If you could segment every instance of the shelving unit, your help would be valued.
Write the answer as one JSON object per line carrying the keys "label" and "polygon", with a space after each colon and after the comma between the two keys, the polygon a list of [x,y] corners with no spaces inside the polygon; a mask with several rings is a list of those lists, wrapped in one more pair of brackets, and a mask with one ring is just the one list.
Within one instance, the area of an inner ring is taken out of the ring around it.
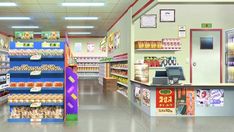
{"label": "shelving unit", "polygon": [[118,74],[114,73],[110,73],[113,75],[124,78],[128,78],[128,76]]}
{"label": "shelving unit", "polygon": [[103,85],[103,80],[106,76],[107,69],[106,71],[107,66],[105,65],[108,65],[104,63],[100,63],[99,66],[99,78],[98,78],[100,86],[101,85]]}
{"label": "shelving unit", "polygon": [[74,59],[78,65],[78,69],[77,71],[79,79],[97,79],[99,76],[99,60],[104,57],[102,56],[85,56],[81,57],[82,56],[78,57],[74,57]]}
{"label": "shelving unit", "polygon": [[[11,82],[20,83],[27,83],[31,82],[35,84],[39,82],[45,83],[46,82],[52,82],[50,83],[58,82],[63,83],[63,86],[57,87],[35,86],[29,87],[25,85],[25,87],[10,87],[6,89],[10,91],[12,96],[25,95],[32,95],[38,96],[43,94],[44,95],[55,94],[64,97],[64,70],[64,56],[62,55],[46,56],[42,56],[35,59],[33,56],[25,56],[21,55],[17,56],[13,54],[10,58],[10,65],[11,69],[9,72],[11,76]],[[9,103],[11,115],[7,122],[63,122],[65,117],[63,112],[58,113],[64,117],[55,118],[57,117],[51,118],[47,118],[43,114],[43,118],[37,117],[39,118],[24,118],[16,116],[20,118],[14,118],[16,113],[14,113],[14,109],[20,107],[28,107],[37,109],[38,108],[46,107],[51,108],[51,107],[58,108],[64,111],[64,102],[59,101],[55,99],[53,102],[47,102],[49,101],[39,103],[40,105],[36,107],[30,106],[36,103],[30,103],[22,99],[21,101],[15,102],[10,101]],[[65,50],[65,42],[53,42],[53,45],[48,42],[48,45],[44,46],[43,42],[33,42],[33,46],[29,47],[18,47],[16,42],[10,42],[10,50],[38,50],[44,49],[57,50]],[[31,67],[38,67],[44,65],[54,65],[63,69],[63,70],[53,70],[43,69],[39,71],[26,69],[22,70],[15,70],[15,67],[20,66],[25,64]],[[32,89],[41,88],[37,91],[32,90]],[[36,100],[33,101],[37,102]]]}
{"label": "shelving unit", "polygon": [[159,51],[166,52],[168,51],[168,52],[181,51],[181,49],[134,49],[137,51],[157,51],[161,52]]}
{"label": "shelving unit", "polygon": [[7,73],[10,67],[9,66],[9,62],[8,49],[1,49],[4,47],[0,47],[0,104],[2,104],[6,102],[7,102],[8,93],[10,92],[6,91],[7,87],[8,88],[10,80],[10,77],[8,73]]}

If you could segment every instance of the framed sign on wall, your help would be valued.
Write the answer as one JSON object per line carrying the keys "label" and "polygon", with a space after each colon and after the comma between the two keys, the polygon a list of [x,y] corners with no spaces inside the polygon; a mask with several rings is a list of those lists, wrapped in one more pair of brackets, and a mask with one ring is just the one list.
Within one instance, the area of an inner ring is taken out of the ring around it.
{"label": "framed sign on wall", "polygon": [[140,21],[140,27],[143,28],[157,28],[157,15],[155,14],[148,14],[141,16]]}
{"label": "framed sign on wall", "polygon": [[175,9],[160,9],[160,22],[175,22]]}

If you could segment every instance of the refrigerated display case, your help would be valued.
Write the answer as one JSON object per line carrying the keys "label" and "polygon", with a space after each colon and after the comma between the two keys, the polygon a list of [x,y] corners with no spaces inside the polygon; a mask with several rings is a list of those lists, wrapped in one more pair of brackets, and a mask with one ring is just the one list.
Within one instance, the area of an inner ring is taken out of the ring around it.
{"label": "refrigerated display case", "polygon": [[229,29],[231,30],[227,30],[225,33],[226,40],[224,41],[226,41],[225,52],[225,56],[226,72],[226,80],[225,78],[226,83],[234,83],[234,29]]}

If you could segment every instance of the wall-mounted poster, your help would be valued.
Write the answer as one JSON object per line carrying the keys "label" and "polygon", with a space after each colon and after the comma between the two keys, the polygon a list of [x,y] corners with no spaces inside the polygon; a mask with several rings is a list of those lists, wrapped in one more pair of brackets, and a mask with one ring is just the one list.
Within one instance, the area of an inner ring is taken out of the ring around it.
{"label": "wall-mounted poster", "polygon": [[114,33],[111,33],[108,37],[108,52],[112,52],[114,48]]}
{"label": "wall-mounted poster", "polygon": [[87,52],[94,52],[95,48],[95,44],[90,42],[88,42],[87,45]]}
{"label": "wall-mounted poster", "polygon": [[160,9],[160,22],[175,22],[175,9]]}
{"label": "wall-mounted poster", "polygon": [[56,40],[60,38],[60,32],[56,31],[45,31],[41,33],[41,38],[43,39],[52,40]]}
{"label": "wall-mounted poster", "polygon": [[156,91],[156,109],[157,115],[166,115],[170,114],[171,115],[175,115],[176,111],[175,113],[175,89],[173,88],[157,88]]}
{"label": "wall-mounted poster", "polygon": [[179,115],[194,115],[195,113],[195,93],[193,88],[177,88],[176,91],[177,98],[176,99],[176,114]]}
{"label": "wall-mounted poster", "polygon": [[75,43],[74,46],[74,50],[73,48],[74,52],[81,52],[82,50],[82,43]]}
{"label": "wall-mounted poster", "polygon": [[142,16],[141,15],[140,22],[140,27],[143,28],[156,28],[157,26],[157,18],[156,14],[147,14]]}
{"label": "wall-mounted poster", "polygon": [[199,89],[197,90],[197,94],[196,101],[198,106],[214,107],[217,107],[224,106],[224,90],[222,89]]}
{"label": "wall-mounted poster", "polygon": [[102,52],[106,52],[106,46],[107,38],[106,37],[104,38],[103,39],[100,43],[100,49]]}
{"label": "wall-mounted poster", "polygon": [[19,32],[15,32],[15,39],[28,40],[32,40],[34,37],[34,32],[30,31],[23,31],[21,32],[20,30]]}
{"label": "wall-mounted poster", "polygon": [[114,36],[114,47],[116,50],[119,46],[120,42],[120,32],[116,32]]}
{"label": "wall-mounted poster", "polygon": [[146,105],[144,106],[150,107],[150,90],[149,90],[145,88],[143,88],[142,91],[142,101],[143,105]]}
{"label": "wall-mounted poster", "polygon": [[141,104],[141,90],[140,86],[138,86],[136,85],[134,90],[134,94],[135,102],[139,104],[140,106]]}

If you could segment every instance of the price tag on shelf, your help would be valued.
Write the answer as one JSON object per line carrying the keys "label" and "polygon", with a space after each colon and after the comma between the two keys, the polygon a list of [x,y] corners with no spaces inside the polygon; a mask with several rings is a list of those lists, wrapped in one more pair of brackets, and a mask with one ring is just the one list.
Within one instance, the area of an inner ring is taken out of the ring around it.
{"label": "price tag on shelf", "polygon": [[49,43],[47,42],[43,42],[42,45],[43,48],[60,48],[60,43],[58,42]]}
{"label": "price tag on shelf", "polygon": [[42,56],[40,55],[34,55],[30,57],[30,60],[41,60]]}
{"label": "price tag on shelf", "polygon": [[30,89],[30,92],[41,92],[41,87],[34,87]]}
{"label": "price tag on shelf", "polygon": [[32,76],[36,76],[41,75],[41,71],[33,71],[29,74]]}
{"label": "price tag on shelf", "polygon": [[41,103],[32,103],[30,106],[30,107],[35,108],[41,107]]}
{"label": "price tag on shelf", "polygon": [[36,118],[34,119],[30,119],[31,122],[41,122],[42,120],[43,119]]}
{"label": "price tag on shelf", "polygon": [[17,48],[34,48],[34,43],[32,42],[17,42],[15,46]]}

